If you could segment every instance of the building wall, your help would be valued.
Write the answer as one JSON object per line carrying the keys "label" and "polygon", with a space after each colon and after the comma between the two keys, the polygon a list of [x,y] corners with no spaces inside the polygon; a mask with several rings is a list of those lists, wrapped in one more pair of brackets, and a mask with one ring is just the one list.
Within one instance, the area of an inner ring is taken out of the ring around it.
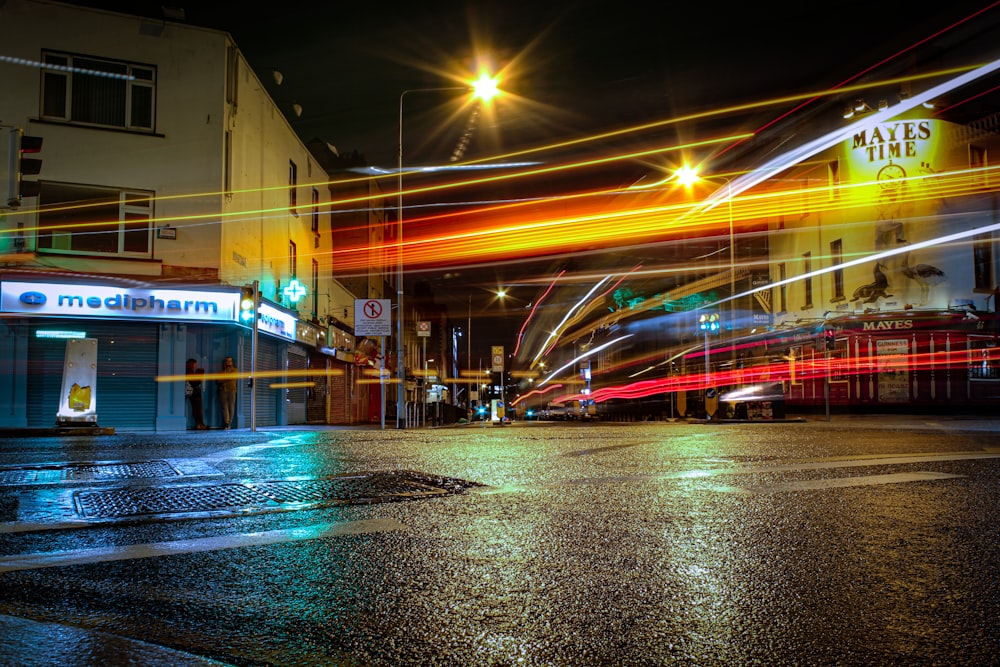
{"label": "building wall", "polygon": [[[969,302],[981,311],[997,307],[988,301],[1000,273],[995,231],[988,230],[1000,221],[990,180],[995,184],[998,175],[970,168],[970,136],[962,128],[938,119],[912,118],[871,127],[866,136],[856,136],[818,160],[802,166],[781,181],[788,194],[775,198],[770,240],[772,285],[780,280],[779,264],[785,265],[787,308],[782,312],[777,287],[774,296],[776,325],[863,313],[947,309]],[[972,244],[976,229],[985,229],[992,256],[990,286],[976,288]],[[836,295],[834,265],[842,264],[843,295]],[[807,298],[807,269],[820,273],[812,277],[812,299]],[[840,241],[841,257],[834,256],[835,242]],[[806,268],[806,253],[811,257],[811,267]]]}
{"label": "building wall", "polygon": [[[220,136],[225,119],[220,91],[224,80],[228,37],[223,33],[167,23],[158,36],[143,34],[141,18],[44,2],[13,0],[0,8],[0,37],[6,55],[32,62],[41,61],[43,49],[156,66],[154,132],[136,132],[40,120],[41,69],[37,66],[2,63],[6,91],[0,102],[0,119],[23,128],[27,134],[41,136],[43,165],[39,180],[141,190],[156,194],[155,213],[161,222],[179,228],[177,240],[154,242],[153,261],[133,261],[116,271],[145,275],[161,275],[163,265],[218,267],[219,227],[181,219],[218,212],[223,163]],[[80,261],[73,257],[46,255],[46,266],[79,268]],[[20,215],[7,218],[7,224],[16,219],[32,228],[34,217],[28,207]],[[35,247],[31,235],[25,250]]]}
{"label": "building wall", "polygon": [[[37,0],[11,0],[0,4],[0,38],[6,58],[0,65],[5,91],[0,100],[0,124],[22,128],[26,134],[43,137],[41,182],[143,192],[152,197],[152,239],[149,254],[140,257],[40,252],[35,234],[38,199],[25,199],[19,209],[0,207],[0,276],[72,274],[79,280],[112,281],[120,279],[188,286],[220,285],[244,286],[258,280],[261,297],[296,313],[298,320],[325,332],[332,316],[343,325],[352,320],[354,293],[335,279],[331,254],[336,233],[331,221],[329,176],[294,132],[284,114],[292,110],[271,98],[281,98],[271,78],[259,79],[226,32]],[[42,119],[44,69],[40,66],[45,51],[155,68],[154,125],[149,131]],[[171,429],[181,423],[183,413],[167,405],[176,398],[171,392],[160,397],[156,428]],[[4,358],[24,364],[18,336],[10,335],[4,344]],[[296,277],[310,293],[296,304],[282,292]],[[260,423],[281,423],[287,416],[268,411]],[[314,336],[305,342],[318,350],[326,341]],[[294,204],[291,195],[291,164],[295,165]],[[11,384],[0,395],[21,392]],[[313,279],[313,262],[318,265],[318,282]],[[23,421],[23,408],[10,418]],[[162,364],[159,373],[176,371]],[[173,348],[159,353],[177,357]]]}

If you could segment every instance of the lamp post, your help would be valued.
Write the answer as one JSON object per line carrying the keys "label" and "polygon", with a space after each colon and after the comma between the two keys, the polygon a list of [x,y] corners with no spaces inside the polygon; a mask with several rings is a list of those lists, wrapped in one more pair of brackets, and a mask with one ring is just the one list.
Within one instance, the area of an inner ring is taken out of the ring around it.
{"label": "lamp post", "polygon": [[698,174],[697,169],[689,166],[684,166],[675,173],[676,178],[684,185],[689,186],[698,181],[706,181],[714,179],[719,179],[726,182],[727,192],[729,250],[729,284],[730,288],[729,311],[730,342],[731,358],[735,362],[736,355],[734,342],[735,336],[733,328],[736,322],[735,313],[735,299],[736,295],[735,278],[735,239],[734,228],[732,180],[730,177],[722,176],[703,177]]}
{"label": "lamp post", "polygon": [[397,185],[397,359],[397,372],[399,384],[397,390],[397,429],[406,428],[405,401],[405,367],[403,334],[404,310],[403,215],[403,115],[404,99],[407,94],[430,92],[461,91],[473,90],[477,99],[488,100],[497,93],[496,80],[485,75],[470,86],[441,87],[403,90],[399,97]]}

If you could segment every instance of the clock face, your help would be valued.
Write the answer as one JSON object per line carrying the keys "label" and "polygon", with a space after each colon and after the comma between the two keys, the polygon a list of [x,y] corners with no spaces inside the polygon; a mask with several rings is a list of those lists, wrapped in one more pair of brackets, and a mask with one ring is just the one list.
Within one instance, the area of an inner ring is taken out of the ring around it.
{"label": "clock face", "polygon": [[890,163],[880,169],[877,175],[877,179],[883,188],[895,188],[899,186],[897,180],[906,177],[905,171],[901,166]]}

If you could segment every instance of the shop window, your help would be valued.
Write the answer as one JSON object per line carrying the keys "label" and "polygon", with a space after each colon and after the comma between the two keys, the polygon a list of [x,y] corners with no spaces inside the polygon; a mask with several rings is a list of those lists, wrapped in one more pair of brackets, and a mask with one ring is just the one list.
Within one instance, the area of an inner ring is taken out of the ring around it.
{"label": "shop window", "polygon": [[128,191],[90,186],[47,182],[41,182],[40,187],[36,248],[41,252],[137,257],[150,257],[152,248],[153,192]]}
{"label": "shop window", "polygon": [[969,372],[969,378],[977,380],[1000,380],[1000,350],[997,346],[997,341],[991,337],[969,338],[969,357],[970,361]]}
{"label": "shop window", "polygon": [[41,115],[43,119],[151,132],[154,128],[156,92],[156,67],[88,56],[43,51],[42,58],[46,66],[41,71]]}

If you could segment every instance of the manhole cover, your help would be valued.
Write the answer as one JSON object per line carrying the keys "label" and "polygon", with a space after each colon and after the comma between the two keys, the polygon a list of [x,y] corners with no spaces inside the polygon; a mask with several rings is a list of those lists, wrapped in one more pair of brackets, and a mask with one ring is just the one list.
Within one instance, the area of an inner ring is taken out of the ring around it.
{"label": "manhole cover", "polygon": [[169,463],[163,459],[143,462],[127,463],[121,462],[23,466],[0,469],[0,486],[6,486],[40,484],[51,484],[63,482],[99,482],[134,479],[149,479],[177,477],[181,474]]}
{"label": "manhole cover", "polygon": [[240,483],[112,489],[80,491],[75,494],[75,507],[78,514],[89,519],[106,519],[181,513],[211,513],[215,515],[226,512],[269,511],[347,504],[389,502],[464,493],[466,489],[480,484],[452,478],[443,478],[410,471],[355,474],[322,479],[278,480],[253,483]]}
{"label": "manhole cover", "polygon": [[227,484],[223,485],[86,491],[75,494],[78,513],[87,518],[108,518],[182,512],[201,512],[266,504],[270,502],[267,497],[241,484]]}

